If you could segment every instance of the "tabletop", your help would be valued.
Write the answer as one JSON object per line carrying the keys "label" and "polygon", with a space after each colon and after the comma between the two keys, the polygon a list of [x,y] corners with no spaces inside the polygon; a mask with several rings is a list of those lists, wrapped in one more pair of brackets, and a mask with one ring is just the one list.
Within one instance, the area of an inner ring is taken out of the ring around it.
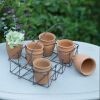
{"label": "tabletop", "polygon": [[45,88],[37,85],[33,85],[29,82],[23,79],[19,79],[15,76],[10,73],[9,71],[10,67],[6,50],[6,46],[5,43],[1,43],[0,46],[0,98],[3,99],[8,99],[25,100],[56,100],[54,99],[59,100],[78,100],[83,99],[81,100],[92,99],[98,99],[100,98],[99,93],[100,93],[99,82],[100,76],[99,78],[100,70],[100,47],[95,45],[90,44],[82,42],[75,41],[78,45],[79,43],[79,53],[86,54],[90,56],[95,59],[96,63],[96,69],[94,73],[92,75],[88,76],[83,76],[75,70],[74,66],[73,66],[66,68],[66,71],[60,76],[59,76],[57,80],[53,82],[51,86],[49,88]]}

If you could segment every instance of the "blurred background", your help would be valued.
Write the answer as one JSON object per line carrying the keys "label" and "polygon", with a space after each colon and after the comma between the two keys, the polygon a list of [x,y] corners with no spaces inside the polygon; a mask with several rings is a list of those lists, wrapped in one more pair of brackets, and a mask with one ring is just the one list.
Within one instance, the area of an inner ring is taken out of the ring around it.
{"label": "blurred background", "polygon": [[100,0],[0,0],[0,42],[4,42],[5,40],[5,35],[7,31],[7,30],[11,29],[23,32],[25,34],[25,38],[26,40],[31,39],[37,39],[39,34],[46,31],[53,32],[57,37],[58,38],[65,38],[70,39],[76,41],[82,41],[98,45],[100,46]]}

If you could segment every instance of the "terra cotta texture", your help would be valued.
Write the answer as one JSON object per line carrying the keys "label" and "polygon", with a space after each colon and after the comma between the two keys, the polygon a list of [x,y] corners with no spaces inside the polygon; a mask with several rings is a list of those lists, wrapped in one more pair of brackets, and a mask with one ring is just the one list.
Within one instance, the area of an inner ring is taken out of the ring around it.
{"label": "terra cotta texture", "polygon": [[20,45],[16,46],[13,48],[9,48],[11,47],[7,44],[9,43],[6,43],[6,47],[8,55],[10,59],[16,59],[20,58],[22,50],[22,47],[24,46]]}
{"label": "terra cotta texture", "polygon": [[86,55],[80,54],[77,55],[73,57],[73,62],[75,67],[78,71],[84,75],[89,75],[93,73],[96,67],[96,63],[94,59]]}
{"label": "terra cotta texture", "polygon": [[43,47],[44,47],[42,43],[38,41],[36,42],[30,42],[26,47],[26,54],[27,62],[32,65],[32,64],[35,59],[43,57]]}
{"label": "terra cotta texture", "polygon": [[39,84],[47,84],[49,81],[49,79],[51,75],[51,63],[48,59],[44,58],[40,58],[33,61],[33,69],[35,70],[34,75],[35,81]]}
{"label": "terra cotta texture", "polygon": [[44,56],[51,56],[53,52],[55,45],[55,38],[56,38],[54,34],[53,33],[45,32],[46,33],[41,33],[39,36],[39,40],[43,43],[44,47]]}
{"label": "terra cotta texture", "polygon": [[66,39],[61,39],[63,40],[58,40],[57,43],[57,48],[59,60],[64,63],[70,63],[73,55],[74,53],[74,45],[73,41]]}

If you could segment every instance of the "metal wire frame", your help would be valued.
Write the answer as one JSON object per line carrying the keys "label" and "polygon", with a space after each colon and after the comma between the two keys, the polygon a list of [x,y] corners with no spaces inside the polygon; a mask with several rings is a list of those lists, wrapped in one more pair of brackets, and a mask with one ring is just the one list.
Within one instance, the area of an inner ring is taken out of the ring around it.
{"label": "metal wire frame", "polygon": [[[49,85],[51,85],[53,81],[57,80],[58,76],[64,73],[64,72],[66,68],[67,67],[71,67],[72,65],[72,58],[69,58],[70,61],[68,62],[70,63],[64,64],[63,61],[59,61],[58,54],[57,50],[54,50],[52,56],[48,57],[42,56],[45,58],[49,59],[52,63],[52,68],[48,71],[44,73],[45,72],[38,72],[34,70],[34,66],[30,65],[28,61],[27,63],[26,52],[25,53],[26,46],[24,46],[22,50],[22,53],[20,59],[18,56],[18,59],[13,59],[9,58],[10,64],[10,72],[15,75],[18,76],[19,79],[24,79],[33,83],[33,85],[37,85],[37,84],[44,87],[48,87],[47,88],[51,86]],[[71,53],[74,52],[74,55],[78,54],[78,49],[79,45],[78,44],[74,44],[74,49],[72,51],[68,52],[64,52],[65,55],[70,57]],[[39,73],[44,74],[42,78],[38,81],[36,83],[34,74],[36,73]],[[48,83],[46,84],[39,84],[39,82],[45,78],[48,74],[51,74],[49,78],[48,76]],[[34,52],[33,50],[29,56],[30,56],[30,62],[32,59],[32,53]],[[20,56],[19,53],[18,55]],[[56,46],[56,43],[55,44]]]}

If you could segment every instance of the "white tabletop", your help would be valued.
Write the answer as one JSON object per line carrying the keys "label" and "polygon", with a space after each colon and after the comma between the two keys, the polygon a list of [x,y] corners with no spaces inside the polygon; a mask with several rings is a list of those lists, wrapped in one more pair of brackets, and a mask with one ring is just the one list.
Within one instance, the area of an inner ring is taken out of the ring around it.
{"label": "white tabletop", "polygon": [[75,42],[79,44],[79,53],[86,54],[87,54],[94,58],[96,62],[96,69],[94,73],[90,76],[83,76],[77,72],[73,66],[72,67],[68,67],[64,73],[60,76],[59,76],[57,80],[53,82],[51,86],[48,88],[40,87],[42,86],[33,85],[29,82],[23,79],[19,79],[15,76],[10,73],[9,71],[10,67],[6,50],[5,43],[1,43],[0,46],[0,98],[14,100],[14,99],[19,100],[68,100],[78,100],[83,99],[81,100],[92,99],[98,99],[100,98],[99,95],[100,90],[99,89],[99,82],[100,76],[99,78],[100,71],[99,66],[100,68],[100,47],[99,47],[95,45],[90,44],[81,42]]}

